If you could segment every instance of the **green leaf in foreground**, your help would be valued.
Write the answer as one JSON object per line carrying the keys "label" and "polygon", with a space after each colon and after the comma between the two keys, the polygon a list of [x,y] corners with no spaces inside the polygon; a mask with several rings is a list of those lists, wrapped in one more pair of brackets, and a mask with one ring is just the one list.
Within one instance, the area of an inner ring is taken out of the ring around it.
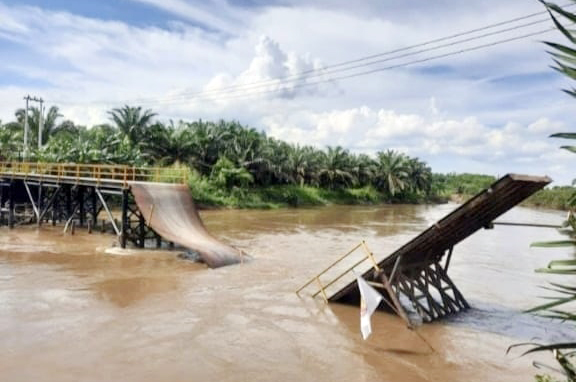
{"label": "green leaf in foreground", "polygon": [[561,247],[576,246],[576,240],[560,240],[560,241],[538,242],[531,243],[530,247],[541,247],[548,248]]}

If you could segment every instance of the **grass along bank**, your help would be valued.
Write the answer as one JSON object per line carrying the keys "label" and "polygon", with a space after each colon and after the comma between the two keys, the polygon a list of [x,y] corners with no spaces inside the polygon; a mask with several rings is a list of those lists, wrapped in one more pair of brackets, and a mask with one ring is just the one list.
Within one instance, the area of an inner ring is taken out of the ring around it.
{"label": "grass along bank", "polygon": [[[381,191],[370,185],[362,187],[343,187],[336,189],[329,189],[305,185],[274,185],[265,187],[246,184],[241,182],[229,183],[220,181],[216,178],[202,175],[186,166],[177,164],[167,168],[163,178],[176,170],[188,169],[189,173],[189,180],[188,184],[194,199],[199,206],[205,208],[249,208],[268,209],[290,207],[302,207],[323,206],[336,204],[347,205],[400,204],[444,203],[450,200],[457,203],[463,203],[470,198],[488,187],[497,179],[493,176],[478,174],[434,174],[430,192],[405,192],[393,196]],[[575,187],[563,186],[541,190],[522,203],[525,206],[567,210],[576,191]]]}
{"label": "grass along bank", "polygon": [[189,186],[195,202],[201,207],[208,208],[257,208],[266,209],[288,207],[299,207],[322,206],[335,204],[350,205],[359,205],[391,203],[422,203],[426,201],[421,195],[413,195],[410,199],[405,196],[401,199],[390,198],[370,186],[359,188],[345,188],[337,190],[330,190],[307,186],[281,185],[259,188],[246,188],[234,187],[230,189],[222,188],[212,184],[207,178],[189,182]]}

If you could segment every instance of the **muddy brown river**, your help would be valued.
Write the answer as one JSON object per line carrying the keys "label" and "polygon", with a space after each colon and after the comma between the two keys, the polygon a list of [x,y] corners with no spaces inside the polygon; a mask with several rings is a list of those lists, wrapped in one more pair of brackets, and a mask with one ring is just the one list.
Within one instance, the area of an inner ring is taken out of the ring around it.
{"label": "muddy brown river", "polygon": [[[534,339],[540,341],[576,339],[573,328],[519,313],[543,301],[537,297],[547,294],[539,287],[547,282],[567,279],[537,274],[532,271],[552,259],[573,257],[571,250],[529,248],[531,241],[562,238],[554,229],[501,226],[480,232],[456,246],[449,273],[473,308],[457,317],[420,327],[418,331],[433,347],[431,351],[415,333],[408,331],[398,317],[379,311],[372,318],[373,335],[365,342],[360,335],[358,307],[335,304],[325,305],[321,299],[297,298],[294,290],[364,238],[379,258],[389,253],[456,207],[452,205],[428,206],[337,207],[267,211],[206,211],[201,214],[211,232],[254,256],[248,263],[214,270],[178,258],[174,252],[150,250],[123,250],[112,247],[114,236],[77,231],[75,236],[63,235],[60,227],[0,229],[0,382],[41,381],[170,381],[347,381],[530,381],[538,371],[531,365],[535,359],[553,364],[549,355],[520,357],[521,350],[506,354],[509,345]],[[565,215],[561,212],[516,208],[499,220],[559,224]]]}

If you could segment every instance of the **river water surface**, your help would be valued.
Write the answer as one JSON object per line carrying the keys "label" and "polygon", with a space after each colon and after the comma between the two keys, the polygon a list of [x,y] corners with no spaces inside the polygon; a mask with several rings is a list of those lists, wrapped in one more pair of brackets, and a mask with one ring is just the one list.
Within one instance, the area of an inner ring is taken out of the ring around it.
{"label": "river water surface", "polygon": [[[508,346],[520,342],[576,339],[573,328],[518,313],[543,301],[537,297],[547,293],[538,287],[560,279],[533,273],[552,259],[573,257],[573,253],[565,249],[530,249],[529,244],[536,240],[550,240],[562,237],[552,229],[501,226],[475,234],[455,248],[449,273],[473,308],[455,318],[421,326],[418,331],[433,347],[434,352],[396,317],[380,311],[372,317],[373,335],[365,342],[360,336],[358,307],[335,304],[325,305],[320,299],[298,298],[293,291],[363,239],[380,259],[454,209],[455,205],[427,206],[339,207],[266,211],[205,211],[202,216],[210,232],[253,255],[251,262],[214,270],[178,258],[174,252],[110,248],[115,238],[104,234],[65,236],[59,227],[0,229],[0,381],[143,381],[465,381],[531,381],[536,371],[531,362],[537,360],[553,364],[549,355],[520,357],[520,350],[505,354]],[[558,212],[516,208],[499,220],[559,224],[564,216]]]}

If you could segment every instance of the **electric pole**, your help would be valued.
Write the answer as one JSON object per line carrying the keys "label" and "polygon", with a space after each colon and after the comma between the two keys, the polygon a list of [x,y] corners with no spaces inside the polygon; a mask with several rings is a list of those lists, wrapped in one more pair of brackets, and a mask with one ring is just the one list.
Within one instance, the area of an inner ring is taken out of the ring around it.
{"label": "electric pole", "polygon": [[43,105],[43,101],[44,100],[40,99],[40,113],[39,120],[38,139],[38,149],[40,150],[42,147],[42,136],[44,124],[44,118],[43,116],[44,112]]}
{"label": "electric pole", "polygon": [[41,148],[41,133],[43,125],[43,119],[42,115],[43,111],[43,102],[44,102],[42,98],[32,97],[29,95],[23,98],[26,102],[25,116],[24,123],[24,143],[23,154],[24,160],[28,160],[29,143],[28,145],[29,133],[29,124],[28,120],[29,104],[30,101],[38,102],[40,103],[39,124],[38,129],[39,127],[39,133],[38,137],[39,137],[38,147]]}
{"label": "electric pole", "polygon": [[29,95],[25,97],[24,98],[26,102],[25,114],[24,127],[24,137],[23,158],[25,162],[28,158],[28,128],[29,130],[28,123],[28,116],[29,102],[31,98]]}

